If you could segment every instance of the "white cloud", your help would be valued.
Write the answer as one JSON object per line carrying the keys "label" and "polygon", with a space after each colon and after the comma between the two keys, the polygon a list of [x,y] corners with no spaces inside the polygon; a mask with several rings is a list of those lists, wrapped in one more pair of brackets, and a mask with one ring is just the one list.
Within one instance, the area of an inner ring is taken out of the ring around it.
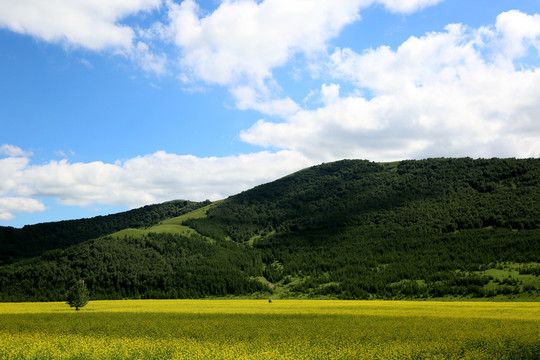
{"label": "white cloud", "polygon": [[[160,27],[160,33],[168,33],[182,52],[180,63],[183,73],[183,78],[226,86],[230,88],[239,109],[254,109],[267,114],[286,115],[299,108],[290,98],[281,99],[274,93],[279,93],[279,86],[275,86],[273,78],[273,70],[282,66],[299,54],[309,59],[317,58],[320,54],[325,55],[328,41],[339,34],[344,26],[360,19],[359,10],[373,4],[374,0],[343,0],[338,2],[331,0],[268,0],[257,2],[251,0],[237,1],[225,1],[212,13],[205,15],[194,0],[185,0],[179,5],[169,0],[169,26],[167,31]],[[436,3],[441,0],[403,0],[401,1],[382,1],[386,6],[394,11],[403,11],[410,12],[421,7]]]}
{"label": "white cloud", "polygon": [[[179,48],[181,55],[179,61],[182,73],[179,77],[191,83],[200,81],[229,87],[233,95],[239,94],[239,88],[250,87],[255,91],[256,98],[249,103],[243,98],[235,98],[240,109],[253,109],[268,114],[286,114],[297,106],[290,98],[279,96],[280,89],[273,80],[273,70],[284,65],[298,54],[312,60],[320,55],[326,55],[328,41],[338,35],[344,26],[360,19],[359,11],[376,3],[382,4],[391,11],[409,13],[442,0],[342,0],[338,2],[331,0],[224,0],[212,13],[203,13],[195,0],[185,0],[179,3],[169,0],[0,0],[0,27],[16,32],[29,35],[51,43],[57,43],[70,47],[80,47],[96,51],[110,50],[128,57],[145,71],[161,74],[168,73],[168,61],[177,54],[155,53],[154,45],[165,40],[171,41]],[[167,24],[157,21],[143,27],[121,23],[128,17],[158,9],[163,3],[167,4]]]}
{"label": "white cloud", "polygon": [[44,205],[33,197],[55,198],[63,205],[86,206],[98,204],[120,205],[134,207],[176,199],[201,200],[209,199],[214,200],[221,199],[265,182],[271,181],[312,164],[309,160],[299,153],[291,151],[280,151],[276,153],[264,152],[235,156],[200,158],[188,155],[176,155],[162,151],[112,164],[100,162],[82,163],[70,163],[66,160],[54,161],[41,165],[31,165],[28,157],[8,157],[0,160],[0,219],[8,220],[14,217],[14,213],[21,212],[44,211]]}
{"label": "white cloud", "polygon": [[10,156],[6,158],[0,158],[0,196],[9,193],[13,191],[20,195],[22,194],[27,195],[28,193],[26,188],[22,186],[20,180],[21,170],[26,168],[29,163],[29,158],[25,157]]}
{"label": "white cloud", "polygon": [[100,50],[108,48],[130,49],[134,38],[134,31],[128,26],[119,24],[120,20],[129,15],[135,14],[141,11],[147,11],[159,6],[162,0],[51,0],[47,1],[35,0],[0,0],[0,26],[19,33],[31,35],[48,42],[53,42],[82,47],[94,50]]}
{"label": "white cloud", "polygon": [[360,19],[359,11],[377,2],[382,4],[392,11],[411,12],[429,5],[433,5],[443,0],[342,0],[337,2],[333,0],[266,0],[262,1],[246,0],[224,0],[213,13],[204,13],[194,0],[185,0],[179,5],[169,0],[169,26],[167,31],[161,28],[160,33],[168,32],[177,46],[182,50],[181,65],[186,72],[197,79],[222,85],[229,85],[244,82],[256,88],[265,88],[265,81],[272,77],[272,69],[283,65],[298,53],[308,56],[319,53],[325,53],[328,41],[339,34],[343,27]]}
{"label": "white cloud", "polygon": [[[17,0],[0,0],[0,28],[5,28],[15,32],[32,36],[47,42],[61,44],[68,47],[83,48],[95,51],[109,50],[127,57],[146,71],[161,74],[166,73],[166,54],[153,54],[145,42],[137,41],[137,35],[133,28],[120,22],[128,16],[150,11],[159,7],[164,0]],[[80,61],[91,69],[91,64],[85,60]]]}
{"label": "white cloud", "polygon": [[10,157],[22,157],[31,156],[32,154],[31,152],[27,152],[22,150],[21,148],[8,144],[3,144],[0,148],[0,155],[6,155]]}
{"label": "white cloud", "polygon": [[239,109],[253,109],[270,115],[287,115],[299,109],[289,97],[279,98],[279,88],[273,79],[272,70],[284,65],[297,54],[302,54],[307,57],[316,56],[313,54],[325,53],[327,41],[338,34],[343,26],[359,19],[358,11],[364,0],[350,0],[337,2],[330,0],[297,0],[293,2],[287,0],[243,1],[223,1],[215,11],[209,14],[204,14],[194,0],[185,0],[179,5],[169,1],[169,24],[168,31],[175,44],[181,49],[182,54],[179,60],[184,79],[191,81],[200,81],[229,87]]}
{"label": "white cloud", "polygon": [[167,57],[165,53],[157,54],[152,53],[146,43],[139,41],[131,52],[131,56],[138,64],[142,69],[148,72],[152,72],[159,75],[167,73]]}
{"label": "white cloud", "polygon": [[31,213],[39,211],[43,211],[47,208],[41,202],[35,199],[30,198],[14,197],[0,197],[0,220],[12,220],[17,216],[13,213]]}
{"label": "white cloud", "polygon": [[308,63],[307,68],[316,68],[319,57],[325,57],[329,40],[337,36],[343,27],[360,19],[359,11],[376,3],[382,4],[391,11],[410,13],[443,0],[297,0],[293,1],[285,0],[229,0],[221,2],[220,6],[211,13],[205,13],[194,0],[185,0],[179,4],[167,1],[169,22],[168,26],[155,26],[154,31],[165,37],[166,33],[181,50],[180,64],[183,80],[195,82],[200,81],[229,87],[231,94],[235,97],[237,107],[242,110],[253,109],[265,114],[287,116],[298,110],[298,105],[288,97],[283,98],[279,95],[281,90],[273,78],[273,71],[299,56]]}
{"label": "white cloud", "polygon": [[309,54],[326,50],[326,42],[337,34],[343,26],[358,19],[358,11],[362,0],[350,0],[337,2],[329,0],[298,0],[293,2],[286,0],[268,0],[258,3],[254,1],[225,1],[211,14],[201,15],[201,10],[193,0],[185,0],[179,5],[169,2],[170,30],[176,45],[182,49],[181,65],[185,71],[198,79],[211,83],[229,85],[244,82],[257,88],[265,88],[265,80],[271,77],[271,69],[283,65],[297,52]]}
{"label": "white cloud", "polygon": [[535,47],[540,56],[540,14],[533,15],[529,15],[516,10],[513,10],[500,14],[497,18],[495,30],[490,32],[491,36],[495,39],[493,42],[500,58],[511,60],[524,56],[530,47]]}
{"label": "white cloud", "polygon": [[265,114],[270,115],[287,116],[296,113],[300,108],[293,100],[288,97],[283,99],[261,99],[261,94],[258,94],[252,87],[246,86],[240,86],[231,90],[231,94],[235,97],[237,108],[241,110],[253,109]]}
{"label": "white cloud", "polygon": [[410,13],[417,11],[429,6],[436,5],[444,0],[378,0],[377,2],[384,5],[387,9],[393,12]]}
{"label": "white cloud", "polygon": [[384,132],[388,136],[389,117],[394,100],[390,98],[379,98],[369,101],[361,97],[351,96],[343,98],[334,98],[323,106],[315,110],[302,110],[282,123],[272,123],[261,120],[249,129],[241,133],[241,138],[248,143],[295,150],[307,156],[317,162],[348,158],[386,159],[397,156],[401,159],[404,145],[415,148],[419,146],[418,141],[413,139],[399,138],[400,134],[394,134],[392,139],[382,139]]}
{"label": "white cloud", "polygon": [[340,85],[338,84],[331,84],[329,85],[323,84],[321,90],[322,101],[326,104],[330,104],[334,103],[339,100]]}
{"label": "white cloud", "polygon": [[[499,15],[495,27],[476,29],[468,29],[460,25],[449,25],[443,33],[430,33],[420,38],[412,37],[394,51],[387,47],[381,47],[358,54],[349,49],[337,49],[331,56],[330,69],[336,78],[357,85],[357,91],[340,98],[337,85],[323,85],[320,91],[325,105],[313,110],[302,110],[279,124],[261,120],[240,135],[248,143],[299,151],[315,161],[326,161],[345,157],[366,158],[373,160],[392,160],[433,156],[516,156],[521,157],[540,156],[540,70],[533,66],[523,69],[507,65],[525,53],[527,48],[538,47],[537,17],[513,11]],[[516,42],[525,48],[515,48]],[[508,36],[514,40],[507,42]]]}

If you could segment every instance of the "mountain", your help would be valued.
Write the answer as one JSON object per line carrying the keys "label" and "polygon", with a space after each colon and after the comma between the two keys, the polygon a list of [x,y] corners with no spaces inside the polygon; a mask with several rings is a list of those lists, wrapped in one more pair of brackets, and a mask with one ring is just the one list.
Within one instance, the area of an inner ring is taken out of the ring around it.
{"label": "mountain", "polygon": [[[45,247],[40,245],[11,257],[12,264],[0,266],[0,301],[60,300],[72,281],[85,278],[93,298],[185,298],[234,295],[253,296],[355,298],[416,298],[467,297],[540,299],[540,159],[479,159],[461,158],[377,163],[359,160],[345,160],[312,167],[214,203],[184,203],[173,216],[143,222],[145,226],[126,224],[127,213],[116,214],[118,225],[105,236],[106,228],[77,237],[75,222],[47,223],[52,234],[57,225],[67,241],[51,236]],[[0,251],[4,254],[6,229],[0,229]],[[8,229],[22,237],[23,229]],[[39,252],[40,256],[28,260],[28,255]]]}

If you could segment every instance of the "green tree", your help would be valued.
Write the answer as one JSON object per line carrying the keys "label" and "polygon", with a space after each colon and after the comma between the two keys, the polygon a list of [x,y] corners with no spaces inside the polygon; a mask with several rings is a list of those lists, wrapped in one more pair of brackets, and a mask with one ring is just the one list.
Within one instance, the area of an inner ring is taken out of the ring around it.
{"label": "green tree", "polygon": [[71,307],[75,307],[76,311],[83,307],[88,303],[89,299],[89,293],[86,285],[84,280],[79,280],[72,286],[68,292],[67,297],[67,303]]}

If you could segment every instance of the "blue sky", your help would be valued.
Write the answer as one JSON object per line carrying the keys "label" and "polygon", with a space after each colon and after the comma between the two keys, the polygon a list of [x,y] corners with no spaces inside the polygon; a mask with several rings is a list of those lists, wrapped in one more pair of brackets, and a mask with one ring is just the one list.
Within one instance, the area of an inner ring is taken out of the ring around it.
{"label": "blue sky", "polygon": [[540,0],[343,0],[263,0],[198,0],[60,0],[52,4],[36,0],[0,0],[0,226],[18,226],[33,223],[94,216],[174,199],[217,200],[315,164],[347,158],[387,161],[433,157],[539,157],[540,149]]}

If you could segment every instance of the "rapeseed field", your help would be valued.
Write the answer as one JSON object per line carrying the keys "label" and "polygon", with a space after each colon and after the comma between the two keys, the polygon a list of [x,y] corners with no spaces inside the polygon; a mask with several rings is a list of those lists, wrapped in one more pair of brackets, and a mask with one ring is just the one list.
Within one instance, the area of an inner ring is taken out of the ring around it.
{"label": "rapeseed field", "polygon": [[271,303],[263,300],[128,300],[124,301],[92,301],[78,313],[63,303],[0,303],[0,359],[187,359],[498,359],[540,359],[540,303],[362,301],[276,300]]}

